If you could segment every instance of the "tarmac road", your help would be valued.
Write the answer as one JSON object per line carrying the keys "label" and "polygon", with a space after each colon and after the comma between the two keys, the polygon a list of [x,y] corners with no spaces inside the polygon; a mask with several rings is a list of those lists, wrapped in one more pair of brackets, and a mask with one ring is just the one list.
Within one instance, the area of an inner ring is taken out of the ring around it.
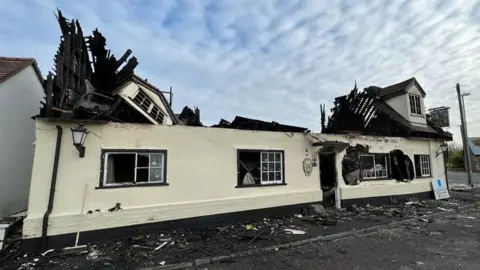
{"label": "tarmac road", "polygon": [[[459,185],[463,184],[467,185],[468,183],[468,177],[466,172],[450,171],[447,173],[449,184],[452,185]],[[473,184],[477,186],[478,184],[480,187],[480,173],[472,173],[472,178]]]}
{"label": "tarmac road", "polygon": [[469,269],[476,270],[480,269],[480,257],[478,252],[480,248],[480,209],[474,208],[461,213],[455,213],[450,216],[438,217],[432,223],[420,221],[410,225],[366,235],[350,237],[328,242],[309,245],[287,250],[283,250],[247,258],[240,259],[236,262],[213,265],[208,265],[201,268],[216,269],[330,269],[334,270],[341,269],[397,269],[401,270],[416,269]]}

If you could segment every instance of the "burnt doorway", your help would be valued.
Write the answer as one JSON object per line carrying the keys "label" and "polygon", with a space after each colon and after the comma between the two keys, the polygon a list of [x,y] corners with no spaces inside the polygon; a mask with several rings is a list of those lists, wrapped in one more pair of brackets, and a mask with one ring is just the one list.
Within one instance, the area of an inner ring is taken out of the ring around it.
{"label": "burnt doorway", "polygon": [[329,206],[335,206],[335,191],[337,179],[336,160],[336,152],[319,152],[320,175],[321,187],[323,194],[323,201],[324,205]]}

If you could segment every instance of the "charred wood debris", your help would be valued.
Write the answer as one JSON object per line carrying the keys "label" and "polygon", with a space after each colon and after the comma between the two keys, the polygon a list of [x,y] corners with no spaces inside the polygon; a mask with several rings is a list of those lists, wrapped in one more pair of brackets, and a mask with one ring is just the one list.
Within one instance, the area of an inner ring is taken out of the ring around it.
{"label": "charred wood debris", "polygon": [[[57,18],[62,34],[58,50],[54,59],[54,74],[50,71],[44,83],[44,87],[46,96],[41,108],[39,116],[51,118],[74,119],[117,120],[118,114],[123,114],[125,122],[134,122],[137,115],[134,110],[123,104],[120,97],[115,97],[113,93],[121,84],[133,76],[134,70],[138,63],[135,57],[129,58],[133,51],[127,50],[119,60],[107,50],[105,37],[96,29],[91,36],[84,37],[83,30],[77,20],[68,21],[58,9]],[[129,119],[124,116],[135,116]],[[131,112],[124,112],[129,108]]]}
{"label": "charred wood debris", "polygon": [[[38,117],[55,118],[69,120],[87,120],[135,123],[150,123],[142,114],[132,107],[115,93],[121,86],[128,82],[141,80],[152,88],[153,86],[133,73],[138,64],[136,57],[130,57],[132,52],[129,48],[118,60],[106,47],[106,39],[96,28],[90,36],[84,36],[83,30],[78,20],[67,20],[59,9],[57,11],[57,18],[62,34],[57,52],[54,58],[54,69],[48,75],[44,82],[45,100],[42,104]],[[255,130],[291,132],[310,132],[306,128],[283,125],[276,122],[269,122],[241,117],[237,117],[231,122],[222,119],[219,124],[211,126],[214,127]],[[204,126],[200,120],[200,110],[196,106],[193,110],[186,105],[180,114],[172,114],[174,124],[193,126]],[[170,88],[170,101],[167,105],[171,107],[172,93]],[[164,95],[157,88],[158,95]]]}
{"label": "charred wood debris", "polygon": [[[354,87],[349,94],[335,98],[334,105],[331,111],[331,115],[327,119],[324,105],[321,106],[321,119],[322,133],[326,133],[396,137],[416,137],[431,138],[445,140],[452,140],[452,134],[444,131],[427,119],[427,127],[422,127],[414,126],[407,120],[387,104],[380,95],[382,88],[374,86],[367,87],[363,91],[359,91],[356,82]],[[363,165],[360,159],[360,155],[369,153],[368,147],[361,145],[357,145],[348,147],[342,162],[342,173],[345,183],[349,185],[357,185],[363,180],[362,175]],[[415,177],[414,164],[411,159],[400,150],[396,148],[387,155],[388,178],[404,182],[411,182]]]}
{"label": "charred wood debris", "polygon": [[331,110],[331,114],[327,119],[324,105],[321,106],[321,121],[322,133],[334,133],[353,134],[377,136],[410,137],[419,137],[452,140],[452,134],[443,130],[430,121],[427,114],[427,127],[422,127],[414,126],[385,102],[385,101],[380,95],[382,88],[374,86],[367,87],[363,91],[359,91],[356,82],[354,87],[349,94],[335,98],[333,106]]}
{"label": "charred wood debris", "polygon": [[471,203],[473,199],[469,197],[436,201],[432,200],[421,201],[413,197],[401,201],[391,197],[391,204],[385,205],[368,205],[364,206],[350,205],[341,209],[323,209],[307,208],[287,216],[273,216],[269,218],[253,219],[247,222],[224,224],[217,227],[209,226],[190,228],[178,228],[174,230],[163,230],[153,233],[116,239],[93,242],[88,245],[88,254],[67,255],[61,250],[50,250],[41,254],[35,253],[23,254],[19,248],[21,241],[9,241],[9,246],[0,253],[0,264],[7,269],[71,269],[75,268],[86,269],[133,269],[186,262],[219,256],[227,256],[219,263],[227,263],[233,260],[230,254],[294,242],[316,237],[363,229],[384,224],[401,221],[410,218],[417,218],[419,222],[417,226],[434,222],[434,218],[427,218],[431,214],[459,209],[467,203]]}

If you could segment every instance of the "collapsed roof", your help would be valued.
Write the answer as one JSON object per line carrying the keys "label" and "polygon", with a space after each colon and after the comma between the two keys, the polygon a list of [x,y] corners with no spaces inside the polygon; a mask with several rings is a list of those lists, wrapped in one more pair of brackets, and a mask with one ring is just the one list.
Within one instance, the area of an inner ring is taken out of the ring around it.
{"label": "collapsed roof", "polygon": [[62,12],[58,10],[57,18],[62,34],[59,46],[54,59],[54,74],[50,71],[44,83],[46,97],[38,116],[52,118],[102,120],[120,122],[149,123],[157,123],[140,109],[118,94],[120,88],[131,82],[141,85],[159,97],[161,102],[165,105],[166,113],[174,120],[170,97],[170,103],[167,102],[160,90],[134,74],[134,70],[138,63],[136,57],[131,57],[132,51],[128,48],[118,60],[106,47],[106,39],[96,28],[90,36],[85,36],[78,20],[69,21],[63,16]]}
{"label": "collapsed roof", "polygon": [[[452,134],[444,131],[438,127],[431,121],[427,119],[427,126],[413,125],[389,105],[385,101],[379,93],[383,93],[384,89],[373,86],[367,88],[363,91],[359,91],[356,83],[354,88],[349,94],[335,98],[334,107],[331,109],[332,115],[328,117],[328,122],[325,123],[326,116],[324,106],[321,113],[322,121],[322,133],[357,133],[365,135],[388,136],[436,138],[448,140],[452,140]],[[396,89],[403,89],[403,86],[407,87],[412,82],[406,83],[408,80],[402,83],[401,87],[393,87]]]}
{"label": "collapsed roof", "polygon": [[275,122],[274,121],[270,122],[242,117],[237,115],[231,123],[223,119],[216,125],[212,126],[213,127],[228,128],[235,129],[252,130],[265,131],[290,132],[309,133],[310,131],[308,128],[293,126],[286,125]]}

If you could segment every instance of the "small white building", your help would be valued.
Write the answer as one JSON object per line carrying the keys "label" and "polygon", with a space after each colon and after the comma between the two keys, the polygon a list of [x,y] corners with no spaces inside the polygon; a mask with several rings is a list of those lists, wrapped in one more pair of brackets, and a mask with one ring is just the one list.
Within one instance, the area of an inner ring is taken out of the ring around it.
{"label": "small white building", "polygon": [[31,58],[22,58],[0,57],[0,217],[14,214],[27,209],[31,174],[31,169],[33,161],[35,134],[35,122],[31,117],[37,114],[40,103],[44,98],[43,81],[42,76],[38,68],[35,60]]}

